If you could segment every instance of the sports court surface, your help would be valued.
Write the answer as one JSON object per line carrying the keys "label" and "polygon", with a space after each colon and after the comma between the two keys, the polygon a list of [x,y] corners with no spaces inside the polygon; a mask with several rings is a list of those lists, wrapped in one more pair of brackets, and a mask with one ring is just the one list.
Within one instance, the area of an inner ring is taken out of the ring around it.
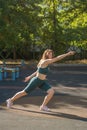
{"label": "sports court surface", "polygon": [[3,80],[5,81],[0,81],[0,129],[3,130],[35,130],[45,130],[43,129],[52,130],[87,130],[87,70],[82,69],[82,66],[78,71],[75,67],[75,70],[71,69],[72,70],[65,69],[67,70],[58,70],[58,68],[53,68],[50,72],[48,79],[49,83],[53,86],[55,90],[55,94],[51,101],[49,102],[48,107],[52,108],[51,109],[51,112],[44,112],[39,110],[39,106],[40,106],[46,93],[41,91],[39,88],[38,90],[38,88],[29,95],[20,99],[15,102],[12,109],[7,109],[6,106],[5,100],[17,92],[21,90],[28,84],[23,82],[24,77],[30,74],[34,71],[34,69],[26,68],[28,69],[25,68],[20,71],[20,78],[15,81],[13,81],[9,79]]}

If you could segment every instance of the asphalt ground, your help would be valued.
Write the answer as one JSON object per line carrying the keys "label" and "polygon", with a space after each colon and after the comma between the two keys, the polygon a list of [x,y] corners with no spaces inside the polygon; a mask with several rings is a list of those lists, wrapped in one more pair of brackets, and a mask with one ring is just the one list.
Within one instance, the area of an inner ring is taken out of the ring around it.
{"label": "asphalt ground", "polygon": [[65,70],[61,68],[61,70],[60,70],[56,67],[57,68],[53,67],[50,71],[48,77],[48,81],[52,86],[55,90],[55,94],[51,101],[49,102],[48,107],[50,107],[51,111],[49,112],[43,112],[39,110],[39,106],[40,106],[43,100],[46,93],[37,88],[37,89],[33,91],[29,96],[23,97],[15,102],[12,109],[7,109],[6,105],[5,100],[12,96],[17,92],[23,89],[28,84],[23,82],[25,76],[31,74],[34,70],[35,72],[35,68],[26,68],[26,67],[20,70],[20,78],[13,81],[9,78],[2,81],[0,81],[0,129],[3,130],[35,130],[45,130],[43,129],[52,130],[79,130],[87,130],[87,70],[81,67],[81,69],[77,70],[76,68],[71,70],[67,68]]}

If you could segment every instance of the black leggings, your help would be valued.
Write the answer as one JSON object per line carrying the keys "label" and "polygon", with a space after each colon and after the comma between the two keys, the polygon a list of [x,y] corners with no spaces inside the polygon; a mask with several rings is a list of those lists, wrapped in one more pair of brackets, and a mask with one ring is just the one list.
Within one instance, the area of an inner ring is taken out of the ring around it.
{"label": "black leggings", "polygon": [[28,84],[24,90],[26,93],[30,93],[32,91],[37,87],[38,87],[43,90],[46,91],[48,91],[51,87],[47,82],[46,80],[42,80],[37,77],[33,77]]}

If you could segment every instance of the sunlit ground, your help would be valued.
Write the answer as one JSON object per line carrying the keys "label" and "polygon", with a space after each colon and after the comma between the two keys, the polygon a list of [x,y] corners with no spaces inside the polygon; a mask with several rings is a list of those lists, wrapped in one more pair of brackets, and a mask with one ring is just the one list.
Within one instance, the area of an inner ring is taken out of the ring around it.
{"label": "sunlit ground", "polygon": [[[29,60],[31,61],[27,60],[28,61],[19,59],[14,60],[10,59],[6,59],[5,62],[7,64],[19,64],[23,63],[28,64],[37,63],[39,61],[35,60]],[[63,62],[60,61],[59,63],[66,64],[87,64],[87,59],[84,59],[80,60],[68,60],[67,62],[67,60]],[[3,60],[0,60],[0,64],[3,64]]]}

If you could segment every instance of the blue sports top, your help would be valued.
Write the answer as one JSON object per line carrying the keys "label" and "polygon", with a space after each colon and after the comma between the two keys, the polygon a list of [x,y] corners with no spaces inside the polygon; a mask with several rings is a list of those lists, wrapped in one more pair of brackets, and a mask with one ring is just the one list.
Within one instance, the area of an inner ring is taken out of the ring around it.
{"label": "blue sports top", "polygon": [[49,71],[48,66],[44,68],[39,67],[38,70],[38,72],[42,74],[47,75],[48,71]]}

